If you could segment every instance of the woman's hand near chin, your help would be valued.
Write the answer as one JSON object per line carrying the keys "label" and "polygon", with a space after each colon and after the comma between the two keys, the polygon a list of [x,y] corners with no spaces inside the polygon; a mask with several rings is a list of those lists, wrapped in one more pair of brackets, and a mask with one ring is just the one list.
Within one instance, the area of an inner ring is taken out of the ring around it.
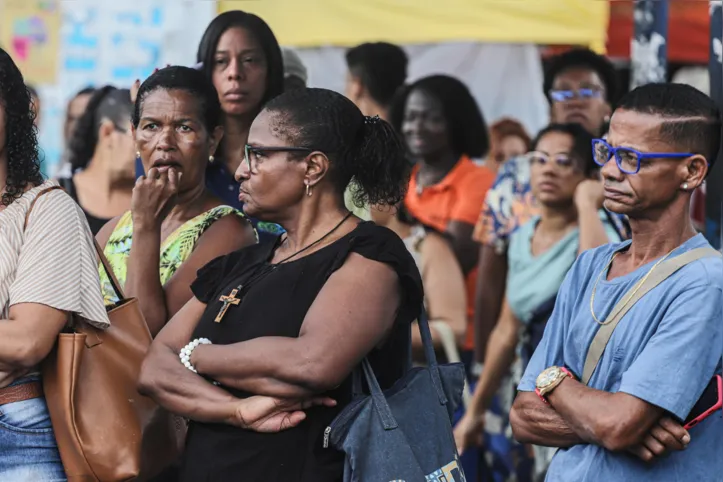
{"label": "woman's hand near chin", "polygon": [[250,430],[269,433],[278,432],[298,426],[306,417],[305,410],[314,406],[321,406],[332,407],[336,406],[336,401],[327,397],[319,397],[303,400],[292,400],[261,396],[254,396],[235,402],[233,413],[229,421],[231,425]]}

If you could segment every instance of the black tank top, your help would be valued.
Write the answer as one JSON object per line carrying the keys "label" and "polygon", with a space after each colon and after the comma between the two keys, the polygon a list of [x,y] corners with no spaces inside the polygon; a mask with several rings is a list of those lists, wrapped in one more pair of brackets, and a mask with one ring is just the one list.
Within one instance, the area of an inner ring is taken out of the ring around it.
{"label": "black tank top", "polygon": [[68,195],[72,197],[81,208],[84,213],[92,233],[95,236],[106,223],[110,221],[110,219],[96,217],[89,213],[78,201],[77,192],[72,176],[71,177],[58,179],[58,182],[68,194]]}
{"label": "black tank top", "polygon": [[[397,272],[403,289],[403,300],[390,336],[383,346],[368,355],[381,386],[387,389],[405,373],[410,364],[410,326],[419,314],[423,298],[421,278],[414,261],[401,240],[388,229],[366,222],[359,224],[353,231],[331,244],[305,257],[284,264],[259,279],[259,270],[269,263],[279,239],[253,246],[214,260],[199,271],[197,280],[192,284],[192,292],[208,306],[193,334],[193,338],[207,337],[215,344],[229,344],[266,336],[297,337],[306,313],[331,274],[340,268],[350,253],[356,253],[366,258],[388,264]],[[340,452],[323,446],[324,431],[338,413],[351,400],[351,379],[350,375],[338,388],[328,394],[339,402],[335,408],[319,407],[307,411],[307,419],[296,428],[273,434],[259,433],[219,424],[191,423],[184,453],[181,480],[185,482],[224,481],[327,482],[342,480],[344,455]],[[220,324],[213,321],[222,305],[218,298],[256,275],[258,281],[250,282],[240,304],[229,309]],[[234,395],[242,398],[252,394],[228,389]]]}

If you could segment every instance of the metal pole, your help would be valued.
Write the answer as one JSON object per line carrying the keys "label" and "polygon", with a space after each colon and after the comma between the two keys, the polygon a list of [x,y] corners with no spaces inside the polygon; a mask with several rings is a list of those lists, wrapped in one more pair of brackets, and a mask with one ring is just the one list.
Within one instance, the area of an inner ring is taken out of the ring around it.
{"label": "metal pole", "polygon": [[636,0],[634,7],[634,33],[631,45],[631,90],[643,84],[666,82],[667,66],[668,7],[668,0]]}
{"label": "metal pole", "polygon": [[[710,94],[719,107],[723,107],[723,0],[709,0],[710,25],[709,64]],[[721,189],[723,185],[723,153],[719,153],[717,160],[706,182],[706,200],[705,204],[706,218],[706,237],[711,244],[718,249],[723,245],[721,229],[723,225],[721,218],[723,211],[721,195]]]}

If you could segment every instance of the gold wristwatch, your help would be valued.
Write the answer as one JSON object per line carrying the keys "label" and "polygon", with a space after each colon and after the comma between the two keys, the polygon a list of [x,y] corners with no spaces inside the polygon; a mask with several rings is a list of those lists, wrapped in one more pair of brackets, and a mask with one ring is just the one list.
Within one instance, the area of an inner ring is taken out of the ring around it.
{"label": "gold wristwatch", "polygon": [[542,371],[538,376],[536,380],[536,388],[535,392],[546,404],[547,402],[546,396],[551,392],[567,377],[575,379],[574,375],[569,370],[564,367],[552,366]]}

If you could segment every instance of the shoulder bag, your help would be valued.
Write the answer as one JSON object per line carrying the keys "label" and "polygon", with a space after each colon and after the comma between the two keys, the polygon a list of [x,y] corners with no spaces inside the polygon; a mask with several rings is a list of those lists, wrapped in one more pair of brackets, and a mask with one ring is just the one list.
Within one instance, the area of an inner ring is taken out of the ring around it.
{"label": "shoulder bag", "polygon": [[[72,316],[64,332],[59,335],[56,345],[42,364],[43,388],[62,462],[69,481],[94,481],[111,482],[131,480],[148,480],[177,460],[185,437],[186,426],[184,421],[159,407],[152,399],[139,395],[136,388],[141,365],[152,340],[150,333],[136,299],[125,297],[101,248],[96,241],[95,249],[120,302],[107,309],[111,327],[105,330],[95,328],[76,316]],[[34,204],[41,195],[61,187],[55,186],[40,192],[33,201],[26,215],[26,225]]]}
{"label": "shoulder bag", "polygon": [[[361,481],[433,481],[464,482],[465,478],[459,461],[452,430],[452,416],[461,403],[465,379],[464,366],[460,363],[438,365],[433,346],[427,317],[423,310],[418,322],[428,366],[412,368],[387,391],[381,390],[370,363],[366,358],[352,374],[354,399],[337,417],[326,431],[325,446],[329,440],[337,449],[345,452],[344,482]],[[366,382],[371,395],[363,394],[362,379]]]}

